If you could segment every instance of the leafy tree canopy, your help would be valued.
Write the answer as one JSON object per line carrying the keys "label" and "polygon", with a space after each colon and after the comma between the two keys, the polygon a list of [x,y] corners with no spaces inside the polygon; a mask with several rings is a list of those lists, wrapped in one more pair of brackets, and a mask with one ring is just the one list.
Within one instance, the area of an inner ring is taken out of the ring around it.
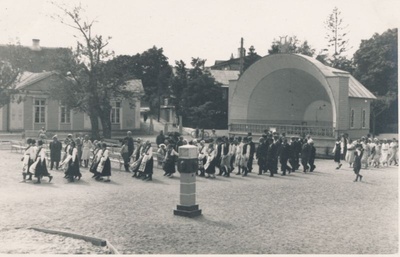
{"label": "leafy tree canopy", "polygon": [[376,33],[369,40],[362,40],[360,47],[355,53],[354,56],[355,69],[354,76],[371,91],[379,95],[385,95],[389,92],[398,93],[398,34],[397,29],[390,29],[380,35]]}
{"label": "leafy tree canopy", "polygon": [[284,53],[296,53],[306,55],[312,57],[315,53],[315,49],[313,48],[309,45],[307,40],[302,43],[298,40],[296,36],[290,37],[286,36],[282,36],[279,40],[275,39],[272,43],[271,47],[268,51],[269,54]]}

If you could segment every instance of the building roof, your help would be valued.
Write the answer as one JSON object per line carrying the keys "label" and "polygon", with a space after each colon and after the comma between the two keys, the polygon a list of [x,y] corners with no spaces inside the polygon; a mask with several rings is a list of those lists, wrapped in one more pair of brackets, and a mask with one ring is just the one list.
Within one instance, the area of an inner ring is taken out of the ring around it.
{"label": "building roof", "polygon": [[341,75],[349,76],[349,97],[359,98],[370,99],[376,99],[376,97],[364,86],[348,72],[327,66],[322,63],[314,58],[307,56],[299,54],[295,54],[298,56],[308,60],[309,61],[319,68],[319,69],[326,77],[330,77],[334,76]]}
{"label": "building roof", "polygon": [[126,81],[126,89],[129,91],[142,95],[144,94],[144,90],[142,82],[140,79],[134,79]]}
{"label": "building roof", "polygon": [[349,97],[360,98],[372,99],[376,99],[375,95],[373,94],[356,79],[352,76],[350,74],[349,85]]}
{"label": "building roof", "polygon": [[236,80],[240,77],[239,76],[240,71],[234,70],[209,70],[211,74],[217,82],[218,82],[224,85],[228,85],[229,84],[229,80]]}
{"label": "building roof", "polygon": [[15,86],[16,86],[16,89],[24,89],[29,86],[36,83],[53,75],[56,72],[45,72],[37,73],[27,72],[23,72],[20,76]]}

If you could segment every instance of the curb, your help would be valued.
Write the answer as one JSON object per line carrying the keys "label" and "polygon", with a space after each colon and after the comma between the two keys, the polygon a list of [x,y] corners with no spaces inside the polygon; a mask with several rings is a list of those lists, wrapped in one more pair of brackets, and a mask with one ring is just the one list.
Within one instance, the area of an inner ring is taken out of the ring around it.
{"label": "curb", "polygon": [[92,237],[77,234],[68,232],[53,230],[44,229],[33,227],[28,228],[30,229],[45,233],[54,234],[72,238],[77,239],[83,240],[91,243],[94,245],[99,246],[103,246],[101,247],[107,246],[111,253],[112,254],[120,254],[114,246],[107,239],[103,239]]}

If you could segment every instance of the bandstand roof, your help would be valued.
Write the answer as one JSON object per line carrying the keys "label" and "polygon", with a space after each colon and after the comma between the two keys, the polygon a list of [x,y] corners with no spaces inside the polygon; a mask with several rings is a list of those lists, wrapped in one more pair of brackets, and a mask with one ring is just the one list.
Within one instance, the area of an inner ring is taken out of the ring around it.
{"label": "bandstand roof", "polygon": [[322,63],[314,58],[307,56],[299,54],[295,54],[305,59],[312,63],[319,68],[320,71],[327,77],[331,77],[339,75],[342,75],[349,76],[349,97],[359,98],[372,99],[376,99],[376,97],[364,86],[348,72],[327,66]]}

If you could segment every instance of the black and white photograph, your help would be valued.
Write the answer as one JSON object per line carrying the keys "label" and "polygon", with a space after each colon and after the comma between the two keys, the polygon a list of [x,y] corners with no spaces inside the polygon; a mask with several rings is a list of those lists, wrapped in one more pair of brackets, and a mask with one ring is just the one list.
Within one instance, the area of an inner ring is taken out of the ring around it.
{"label": "black and white photograph", "polygon": [[400,2],[396,0],[248,0],[164,0],[0,0],[0,256],[17,255],[103,255],[112,254],[135,255],[329,255],[397,255],[399,251],[399,194],[398,33]]}

